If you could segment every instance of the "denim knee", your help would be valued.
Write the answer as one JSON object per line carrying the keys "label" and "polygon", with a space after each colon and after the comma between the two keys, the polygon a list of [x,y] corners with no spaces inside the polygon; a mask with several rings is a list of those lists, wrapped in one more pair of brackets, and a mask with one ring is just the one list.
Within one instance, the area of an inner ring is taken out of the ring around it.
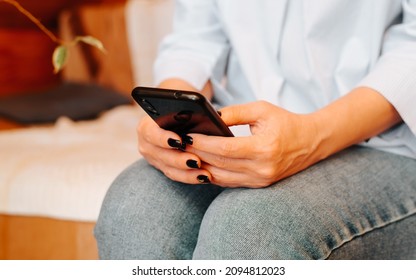
{"label": "denim knee", "polygon": [[95,230],[95,234],[101,259],[187,259],[191,258],[196,242],[201,221],[207,207],[221,190],[217,187],[206,185],[188,185],[172,181],[142,160],[132,165],[119,175],[110,188],[105,198]]}
{"label": "denim knee", "polygon": [[[416,213],[414,195],[415,181],[414,172],[416,165],[414,160],[369,149],[351,148],[304,171],[264,189],[228,189],[220,194],[209,207],[202,223],[196,248],[193,257],[197,259],[324,259],[329,257],[334,251],[366,234],[373,233],[410,217]],[[385,231],[364,243],[371,248],[375,244],[385,242],[394,237],[394,231]],[[378,254],[361,256],[371,258],[389,258],[392,250],[387,248]],[[397,228],[406,230],[411,234],[416,234],[414,228],[402,226]],[[395,250],[399,250],[407,244],[402,241]],[[343,256],[354,257],[354,252]]]}
{"label": "denim knee", "polygon": [[[134,182],[138,180],[137,175],[137,170],[141,170],[143,163],[139,161],[130,166],[117,177],[108,190],[101,207],[100,213],[94,230],[94,234],[98,245],[99,257],[102,259],[125,259],[132,255],[131,248],[127,243],[129,242],[129,237],[128,233],[132,231],[134,226],[134,221],[131,216],[134,212],[128,210],[133,201],[135,185]],[[131,224],[126,221],[132,220]]]}
{"label": "denim knee", "polygon": [[[250,190],[246,189],[226,190],[215,200],[209,208],[202,223],[196,248],[193,255],[193,259],[315,259],[324,258],[328,253],[329,249],[324,238],[325,234],[319,231],[314,224],[316,219],[314,211],[310,211],[307,204],[284,192],[280,195],[269,195],[271,189]],[[273,207],[270,207],[270,200],[271,196],[276,199]]]}

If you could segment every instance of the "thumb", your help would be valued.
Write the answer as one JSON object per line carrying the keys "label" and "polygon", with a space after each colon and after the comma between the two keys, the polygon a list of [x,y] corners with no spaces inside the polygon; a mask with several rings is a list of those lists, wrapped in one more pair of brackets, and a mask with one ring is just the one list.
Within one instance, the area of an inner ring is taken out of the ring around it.
{"label": "thumb", "polygon": [[258,121],[267,111],[271,105],[270,103],[263,101],[253,102],[244,104],[225,107],[221,109],[221,117],[227,126],[242,125],[248,124],[251,125]]}

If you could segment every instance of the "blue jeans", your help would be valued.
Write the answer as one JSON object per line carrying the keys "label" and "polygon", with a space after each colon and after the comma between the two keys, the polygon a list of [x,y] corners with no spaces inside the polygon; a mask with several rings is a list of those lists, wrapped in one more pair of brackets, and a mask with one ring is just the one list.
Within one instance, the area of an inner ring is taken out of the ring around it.
{"label": "blue jeans", "polygon": [[100,258],[105,259],[416,259],[416,160],[363,147],[351,147],[295,175],[264,189],[225,189],[212,185],[188,185],[172,181],[142,160],[129,167],[117,178],[107,193],[95,230]]}

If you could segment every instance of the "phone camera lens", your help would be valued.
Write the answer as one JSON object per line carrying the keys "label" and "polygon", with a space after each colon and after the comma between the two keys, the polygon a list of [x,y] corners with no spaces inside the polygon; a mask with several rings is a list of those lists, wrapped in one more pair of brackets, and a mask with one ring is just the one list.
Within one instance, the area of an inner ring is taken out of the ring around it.
{"label": "phone camera lens", "polygon": [[160,115],[159,113],[150,102],[143,98],[140,100],[142,105],[145,110],[155,115]]}
{"label": "phone camera lens", "polygon": [[177,99],[181,97],[182,95],[182,93],[180,92],[175,92],[174,95],[175,98]]}

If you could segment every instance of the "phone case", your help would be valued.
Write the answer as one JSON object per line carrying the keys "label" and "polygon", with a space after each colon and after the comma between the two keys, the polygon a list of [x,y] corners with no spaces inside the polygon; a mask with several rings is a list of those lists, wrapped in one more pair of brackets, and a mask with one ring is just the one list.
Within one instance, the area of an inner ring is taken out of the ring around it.
{"label": "phone case", "polygon": [[178,135],[183,136],[189,133],[199,133],[207,135],[222,136],[232,137],[233,135],[211,104],[203,95],[195,92],[171,89],[166,89],[146,87],[135,87],[132,92],[132,97],[161,128],[176,132]]}

